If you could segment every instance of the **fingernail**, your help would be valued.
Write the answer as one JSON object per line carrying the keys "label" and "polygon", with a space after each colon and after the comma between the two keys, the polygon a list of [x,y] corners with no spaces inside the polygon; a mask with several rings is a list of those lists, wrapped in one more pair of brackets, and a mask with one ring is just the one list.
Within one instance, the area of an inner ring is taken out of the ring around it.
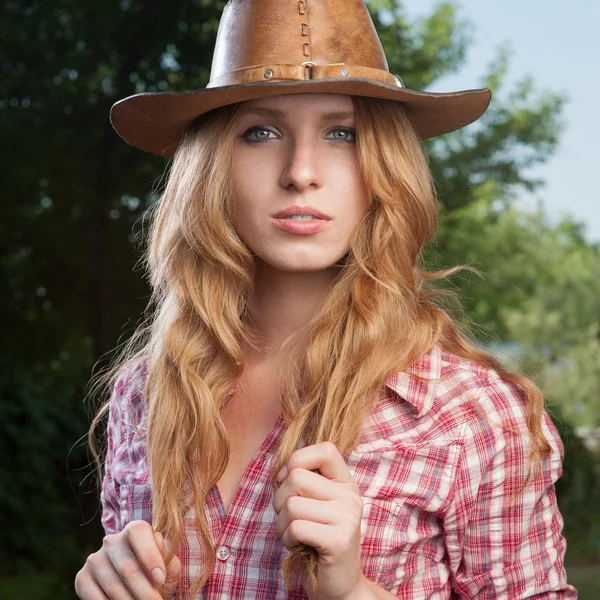
{"label": "fingernail", "polygon": [[288,472],[287,466],[284,465],[282,469],[280,471],[277,476],[277,480],[280,481],[282,481],[287,476]]}
{"label": "fingernail", "polygon": [[156,584],[160,584],[159,585],[163,583],[165,579],[165,575],[161,569],[157,567],[157,568],[153,569],[151,573],[152,577]]}

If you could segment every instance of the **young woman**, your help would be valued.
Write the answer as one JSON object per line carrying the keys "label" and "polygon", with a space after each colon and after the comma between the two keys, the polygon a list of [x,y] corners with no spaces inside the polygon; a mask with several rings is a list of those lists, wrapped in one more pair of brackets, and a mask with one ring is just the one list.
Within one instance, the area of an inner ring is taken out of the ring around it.
{"label": "young woman", "polygon": [[[211,80],[230,87],[206,96],[202,110],[189,104],[191,95],[143,95],[149,112],[131,110],[135,103],[113,114],[113,123],[126,139],[142,149],[174,156],[168,180],[151,223],[146,261],[153,293],[148,323],[136,332],[102,381],[113,393],[94,421],[89,439],[102,414],[109,413],[102,493],[104,541],[76,576],[75,589],[82,600],[184,598],[365,600],[377,598],[577,598],[563,567],[565,543],[553,485],[561,473],[563,447],[536,386],[522,375],[507,372],[495,359],[470,342],[437,300],[441,293],[431,282],[450,274],[426,272],[420,254],[436,232],[436,195],[420,139],[464,126],[484,110],[466,95],[433,104],[430,95],[405,90],[392,78],[381,84],[368,52],[376,46],[363,3],[312,1],[312,29],[320,23],[352,30],[351,17],[362,29],[360,53],[346,64],[364,64],[356,80],[322,81],[247,84],[257,64],[265,74],[294,63],[290,57],[269,55],[271,46],[259,36],[264,61],[246,49],[246,68],[228,64],[219,45],[251,31],[256,38],[258,24],[287,23],[276,15],[285,2],[230,2],[221,21]],[[161,98],[179,102],[178,110],[166,111]],[[298,1],[297,14],[305,17],[307,3]],[[316,65],[340,64],[330,57]],[[290,41],[280,29],[276,40]],[[340,51],[333,40],[327,51]]]}

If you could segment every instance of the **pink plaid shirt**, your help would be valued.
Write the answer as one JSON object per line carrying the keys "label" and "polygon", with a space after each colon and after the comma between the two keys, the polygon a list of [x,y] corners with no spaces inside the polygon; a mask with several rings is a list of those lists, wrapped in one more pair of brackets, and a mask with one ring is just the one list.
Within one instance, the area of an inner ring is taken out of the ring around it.
{"label": "pink plaid shirt", "polygon": [[[542,426],[554,452],[544,460],[543,468],[511,506],[509,498],[524,478],[528,446],[525,438],[500,429],[500,422],[526,432],[524,401],[515,387],[502,381],[497,373],[435,347],[407,370],[388,378],[376,407],[364,423],[361,440],[346,462],[359,487],[364,505],[361,529],[361,561],[364,575],[399,598],[441,600],[461,598],[494,599],[575,599],[578,591],[567,583],[563,560],[567,543],[561,534],[563,520],[556,503],[554,484],[562,473],[563,446],[555,427],[545,412]],[[216,566],[198,598],[205,600],[298,600],[308,598],[300,585],[287,593],[280,568],[287,550],[276,536],[276,520],[267,473],[275,448],[285,429],[281,415],[247,468],[227,516],[216,485],[209,493],[204,507],[217,551]],[[108,450],[102,492],[102,524],[107,534],[121,531],[128,522],[141,519],[151,522],[151,490],[145,441],[147,422],[143,399],[143,385],[146,369],[144,363],[119,378],[113,391],[108,426]],[[179,556],[183,567],[177,599],[183,599],[204,558],[195,529],[192,508],[185,520],[185,539]],[[489,422],[473,407],[468,395],[477,399]]]}

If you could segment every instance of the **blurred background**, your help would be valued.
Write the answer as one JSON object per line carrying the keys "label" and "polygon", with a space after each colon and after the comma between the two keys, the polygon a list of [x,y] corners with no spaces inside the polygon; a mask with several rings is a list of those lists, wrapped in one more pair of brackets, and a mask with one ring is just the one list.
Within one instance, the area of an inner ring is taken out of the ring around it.
{"label": "blurred background", "polygon": [[[150,293],[138,263],[145,234],[144,210],[156,200],[156,186],[169,161],[129,147],[109,126],[109,110],[114,101],[137,92],[199,89],[207,84],[222,0],[108,0],[101,2],[4,0],[0,17],[0,147],[2,182],[0,209],[0,274],[3,351],[0,356],[0,599],[73,599],[75,574],[102,543],[99,495],[85,437],[95,408],[86,396],[90,379],[136,328]],[[386,51],[391,72],[399,74],[410,89],[448,91],[488,86],[494,91],[491,107],[481,120],[467,128],[426,143],[440,198],[440,229],[426,256],[433,268],[468,263],[487,273],[484,280],[464,272],[450,283],[464,297],[465,320],[479,340],[510,365],[535,379],[548,399],[548,410],[562,434],[567,454],[557,489],[568,546],[566,560],[568,577],[584,598],[600,598],[600,485],[598,481],[600,426],[600,215],[597,181],[599,122],[597,115],[600,3],[596,0],[571,2],[522,0],[443,2],[424,0],[369,0],[368,5]]]}

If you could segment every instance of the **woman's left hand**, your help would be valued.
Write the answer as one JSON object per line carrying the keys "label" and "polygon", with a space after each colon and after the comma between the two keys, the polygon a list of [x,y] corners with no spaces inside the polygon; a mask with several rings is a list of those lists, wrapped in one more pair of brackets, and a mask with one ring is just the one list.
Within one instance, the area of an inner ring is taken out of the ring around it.
{"label": "woman's left hand", "polygon": [[274,495],[273,505],[277,515],[277,534],[288,550],[301,543],[314,547],[319,555],[318,588],[315,596],[311,596],[308,588],[307,593],[312,600],[348,600],[359,597],[365,580],[360,567],[360,555],[361,521],[363,505],[358,486],[354,480],[343,458],[333,443],[325,442],[297,449],[277,476],[279,481],[284,481]]}

